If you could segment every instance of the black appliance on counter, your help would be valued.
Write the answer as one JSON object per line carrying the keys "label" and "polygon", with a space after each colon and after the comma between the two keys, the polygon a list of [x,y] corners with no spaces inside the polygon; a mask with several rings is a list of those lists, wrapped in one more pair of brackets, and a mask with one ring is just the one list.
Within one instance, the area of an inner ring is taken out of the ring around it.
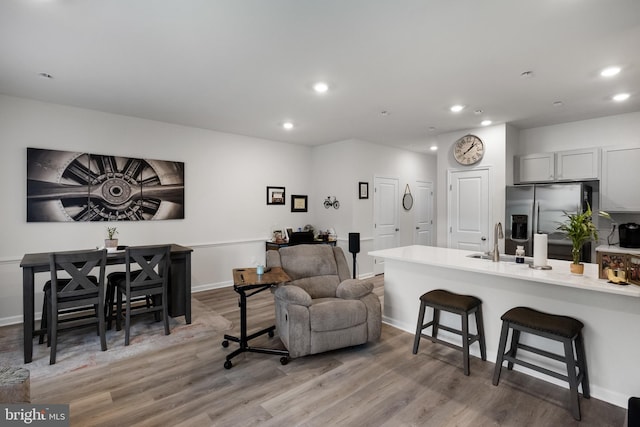
{"label": "black appliance on counter", "polygon": [[619,241],[620,247],[631,248],[640,248],[640,224],[632,223],[619,224]]}
{"label": "black appliance on counter", "polygon": [[[505,254],[514,254],[518,245],[524,246],[526,256],[534,256],[533,235],[537,233],[543,233],[548,235],[548,258],[553,259],[572,260],[572,245],[565,233],[556,229],[560,223],[565,222],[567,218],[565,213],[583,212],[587,205],[591,206],[592,188],[584,183],[564,183],[560,184],[542,184],[507,186],[506,191],[506,205]],[[581,262],[591,262],[591,246],[590,241],[582,247]]]}

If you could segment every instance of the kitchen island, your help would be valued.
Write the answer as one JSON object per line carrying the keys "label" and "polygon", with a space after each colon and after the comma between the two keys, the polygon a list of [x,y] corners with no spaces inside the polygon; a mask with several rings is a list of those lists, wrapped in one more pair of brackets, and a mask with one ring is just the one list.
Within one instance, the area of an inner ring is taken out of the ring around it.
{"label": "kitchen island", "polygon": [[[635,285],[615,285],[599,279],[597,264],[586,264],[584,276],[572,275],[569,271],[569,261],[548,260],[551,270],[538,270],[529,268],[528,264],[517,264],[511,260],[494,262],[489,259],[476,258],[479,254],[470,251],[417,245],[369,252],[370,256],[384,259],[384,306],[383,319],[386,323],[414,334],[418,315],[420,295],[427,291],[440,288],[459,293],[473,295],[482,299],[488,361],[496,361],[501,324],[500,316],[512,307],[525,306],[549,313],[571,316],[585,323],[584,335],[592,396],[625,408],[628,398],[640,395],[640,334],[636,329],[640,324],[640,287]],[[542,338],[523,335],[522,342],[558,353],[562,352],[560,344]],[[540,358],[534,354],[521,352],[532,361],[559,372],[566,368],[562,364]],[[515,369],[550,382],[567,387],[566,383],[517,365]],[[461,319],[448,313],[441,313],[441,323],[459,327]],[[442,331],[442,338],[459,344],[460,337]],[[479,356],[479,350],[475,345],[470,347],[472,355]],[[474,320],[470,319],[470,329],[475,330]]]}

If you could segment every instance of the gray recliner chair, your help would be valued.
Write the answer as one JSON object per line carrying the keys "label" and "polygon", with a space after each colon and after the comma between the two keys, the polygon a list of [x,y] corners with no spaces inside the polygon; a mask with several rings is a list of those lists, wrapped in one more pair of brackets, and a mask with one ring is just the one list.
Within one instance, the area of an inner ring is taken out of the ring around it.
{"label": "gray recliner chair", "polygon": [[352,279],[344,253],[341,248],[317,244],[314,245],[299,245],[282,248],[278,251],[267,251],[267,267],[282,267],[292,280],[274,290],[275,299],[276,331],[289,352],[291,358],[377,341],[381,333],[381,306],[378,296],[372,292],[373,285],[372,281]]}

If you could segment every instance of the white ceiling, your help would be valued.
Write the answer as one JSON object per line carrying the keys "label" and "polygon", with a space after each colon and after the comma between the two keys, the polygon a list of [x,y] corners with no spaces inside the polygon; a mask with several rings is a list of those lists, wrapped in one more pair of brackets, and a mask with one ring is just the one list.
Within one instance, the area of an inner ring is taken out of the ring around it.
{"label": "white ceiling", "polygon": [[[495,123],[510,123],[521,129],[640,110],[640,0],[184,0],[0,0],[0,93],[149,119],[307,145],[328,143],[352,138],[423,151],[436,134],[479,127],[480,120],[491,119]],[[623,67],[619,76],[607,80],[599,76],[600,69],[613,64]],[[329,83],[330,91],[322,96],[314,93],[311,85],[320,79]],[[631,92],[632,98],[620,104],[609,98],[617,92]],[[456,102],[468,106],[461,113],[453,114],[447,108]],[[279,126],[286,120],[294,121],[295,129],[286,132]],[[533,71],[533,78],[520,77],[523,71]],[[53,75],[51,81],[38,75],[42,72]],[[552,105],[562,100],[562,108]]]}

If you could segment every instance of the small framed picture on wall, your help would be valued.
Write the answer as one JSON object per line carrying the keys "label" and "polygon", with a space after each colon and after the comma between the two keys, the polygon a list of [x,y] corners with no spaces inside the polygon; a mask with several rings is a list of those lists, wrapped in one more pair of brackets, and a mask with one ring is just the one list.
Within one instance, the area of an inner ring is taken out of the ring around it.
{"label": "small framed picture on wall", "polygon": [[307,206],[308,196],[306,195],[291,195],[291,212],[307,212],[308,210]]}
{"label": "small framed picture on wall", "polygon": [[359,199],[368,199],[368,182],[359,182]]}
{"label": "small framed picture on wall", "polygon": [[285,187],[275,187],[267,186],[267,205],[285,205]]}

